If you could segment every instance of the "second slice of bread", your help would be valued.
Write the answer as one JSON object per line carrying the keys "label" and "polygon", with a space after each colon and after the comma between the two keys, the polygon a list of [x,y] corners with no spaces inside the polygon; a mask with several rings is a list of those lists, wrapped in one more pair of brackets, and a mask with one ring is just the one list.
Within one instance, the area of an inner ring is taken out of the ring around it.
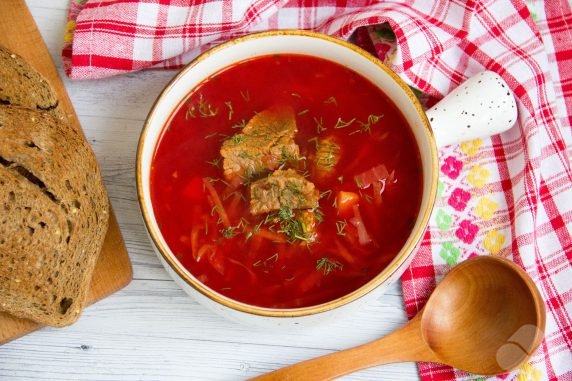
{"label": "second slice of bread", "polygon": [[59,102],[57,97],[52,87],[47,80],[22,58],[16,54],[4,48],[0,47],[0,104],[17,106],[40,111],[48,111],[54,114],[58,119],[64,119],[63,113],[58,106]]}

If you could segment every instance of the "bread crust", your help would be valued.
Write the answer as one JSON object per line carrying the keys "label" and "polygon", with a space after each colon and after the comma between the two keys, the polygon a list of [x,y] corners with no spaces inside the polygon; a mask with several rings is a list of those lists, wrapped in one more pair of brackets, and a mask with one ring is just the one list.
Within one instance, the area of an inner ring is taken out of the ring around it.
{"label": "bread crust", "polygon": [[20,56],[0,46],[0,104],[7,105],[17,106],[39,111],[46,111],[52,113],[59,119],[65,119],[65,115],[59,106],[59,102],[56,94],[49,82]]}
{"label": "bread crust", "polygon": [[81,134],[51,113],[10,106],[0,106],[0,211],[0,309],[18,317],[27,318],[43,324],[58,327],[68,325],[77,320],[85,304],[87,293],[97,258],[102,246],[108,225],[109,203],[95,157],[90,147]]}

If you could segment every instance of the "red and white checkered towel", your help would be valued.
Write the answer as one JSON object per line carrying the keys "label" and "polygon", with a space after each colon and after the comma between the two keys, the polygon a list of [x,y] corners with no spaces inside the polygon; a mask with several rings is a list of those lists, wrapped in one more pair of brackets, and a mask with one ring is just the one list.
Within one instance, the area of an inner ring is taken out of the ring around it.
{"label": "red and white checkered towel", "polygon": [[[528,365],[500,379],[537,380],[572,380],[572,174],[569,155],[572,151],[572,18],[568,1],[461,1],[439,2],[428,1],[306,0],[103,0],[73,0],[63,56],[67,75],[76,79],[99,78],[146,68],[176,68],[187,62],[203,50],[232,37],[256,31],[287,28],[310,29],[347,39],[353,34],[356,42],[381,58],[412,86],[419,90],[420,99],[429,103],[440,98],[468,77],[486,68],[498,72],[508,83],[518,99],[519,117],[517,126],[501,136],[473,141],[441,150],[441,179],[435,212],[416,258],[402,278],[406,309],[411,317],[420,309],[439,280],[457,263],[475,255],[496,255],[509,258],[525,269],[539,287],[546,303],[547,321],[545,340]],[[475,379],[462,372],[434,364],[418,364],[422,380]]]}

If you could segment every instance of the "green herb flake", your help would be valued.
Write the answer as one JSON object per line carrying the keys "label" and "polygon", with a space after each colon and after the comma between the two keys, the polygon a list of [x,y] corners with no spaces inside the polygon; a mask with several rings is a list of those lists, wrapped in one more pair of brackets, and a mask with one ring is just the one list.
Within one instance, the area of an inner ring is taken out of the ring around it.
{"label": "green herb flake", "polygon": [[324,221],[324,214],[321,208],[317,207],[311,210],[314,212],[314,217],[316,221],[320,224]]}
{"label": "green herb flake", "polygon": [[213,167],[220,168],[221,160],[223,159],[219,158],[217,158],[210,161],[206,161],[206,163],[207,163],[213,166]]}
{"label": "green herb flake", "polygon": [[232,106],[232,102],[230,101],[228,101],[224,103],[228,108],[229,109],[228,118],[229,122],[231,120],[234,113],[233,107]]}
{"label": "green herb flake", "polygon": [[309,111],[309,109],[305,109],[299,112],[298,113],[297,115],[300,116],[307,114]]}
{"label": "green herb flake", "polygon": [[240,144],[244,142],[246,138],[244,135],[240,134],[234,134],[230,139],[231,142],[236,145]]}
{"label": "green herb flake", "polygon": [[357,118],[353,118],[347,122],[342,120],[343,119],[339,118],[338,119],[334,127],[336,129],[346,128],[347,127],[353,124],[356,119]]}
{"label": "green herb flake", "polygon": [[330,260],[329,258],[325,257],[324,257],[316,261],[316,270],[321,271],[322,271],[324,275],[329,275],[332,271],[339,270],[339,271],[343,270],[343,264],[337,261]]}
{"label": "green herb flake", "polygon": [[303,241],[309,241],[311,237],[306,230],[301,220],[296,217],[294,212],[291,208],[284,206],[277,211],[268,214],[265,220],[265,224],[269,226],[269,230],[272,231],[274,224],[278,224],[279,228],[277,232],[279,233],[286,234],[288,243],[293,243],[298,240]]}
{"label": "green herb flake", "polygon": [[334,104],[336,106],[338,105],[337,102],[336,98],[334,96],[330,96],[327,100],[324,101],[325,104]]}
{"label": "green herb flake", "polygon": [[371,134],[371,125],[376,124],[384,117],[383,113],[382,115],[378,115],[370,114],[366,122],[359,121],[357,122],[361,127],[360,129],[353,132],[349,135],[356,133],[363,133],[368,132],[366,133]]}
{"label": "green herb flake", "polygon": [[242,98],[243,98],[245,102],[250,102],[250,95],[249,90],[245,90],[244,93],[241,89],[240,94]]}
{"label": "green herb flake", "polygon": [[345,229],[347,225],[347,221],[345,220],[338,220],[337,222],[336,220],[337,235],[344,236],[345,236]]}
{"label": "green herb flake", "polygon": [[316,125],[316,128],[317,134],[321,134],[322,132],[326,131],[327,128],[324,127],[323,119],[321,116],[319,119],[316,117],[313,118],[313,119]]}
{"label": "green herb flake", "polygon": [[231,239],[237,235],[239,233],[237,232],[236,231],[236,227],[232,226],[229,227],[224,229],[221,229],[220,231],[221,235],[226,239]]}
{"label": "green herb flake", "polygon": [[236,129],[242,129],[246,126],[246,122],[243,118],[240,122],[235,124],[231,126],[231,128]]}
{"label": "green herb flake", "polygon": [[189,106],[187,110],[185,115],[185,119],[196,118],[198,112],[198,117],[204,118],[213,117],[217,115],[219,110],[217,107],[215,110],[211,104],[204,100],[203,94],[199,94],[199,98],[198,105],[192,102],[189,102]]}
{"label": "green herb flake", "polygon": [[355,184],[356,182],[357,187],[361,189],[363,186],[362,180],[356,176],[354,176]]}
{"label": "green herb flake", "polygon": [[278,258],[279,258],[279,254],[277,253],[276,253],[270,257],[264,260],[266,261],[263,262],[267,263],[272,262],[274,263],[277,262]]}
{"label": "green herb flake", "polygon": [[330,188],[330,190],[325,191],[320,194],[320,198],[327,198],[329,200],[331,196],[333,193],[333,192]]}

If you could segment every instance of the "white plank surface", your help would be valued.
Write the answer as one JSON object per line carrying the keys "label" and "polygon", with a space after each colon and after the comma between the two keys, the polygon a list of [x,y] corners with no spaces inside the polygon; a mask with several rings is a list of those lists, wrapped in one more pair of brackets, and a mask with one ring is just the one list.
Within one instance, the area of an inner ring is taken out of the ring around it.
{"label": "white plank surface", "polygon": [[[170,380],[182,379],[213,380],[237,380],[244,379],[303,360],[367,342],[382,336],[398,327],[406,320],[400,286],[394,285],[385,296],[348,319],[321,327],[288,333],[260,332],[226,321],[195,303],[170,279],[155,256],[145,234],[136,199],[134,168],[136,145],[143,121],[157,94],[173,75],[172,71],[147,71],[99,81],[70,81],[62,74],[60,57],[68,0],[28,0],[28,4],[64,81],[88,139],[94,148],[134,266],[134,280],[126,289],[87,309],[78,323],[65,329],[45,329],[0,347],[0,380]],[[418,380],[416,365],[410,363],[377,367],[347,376],[346,380]]]}

